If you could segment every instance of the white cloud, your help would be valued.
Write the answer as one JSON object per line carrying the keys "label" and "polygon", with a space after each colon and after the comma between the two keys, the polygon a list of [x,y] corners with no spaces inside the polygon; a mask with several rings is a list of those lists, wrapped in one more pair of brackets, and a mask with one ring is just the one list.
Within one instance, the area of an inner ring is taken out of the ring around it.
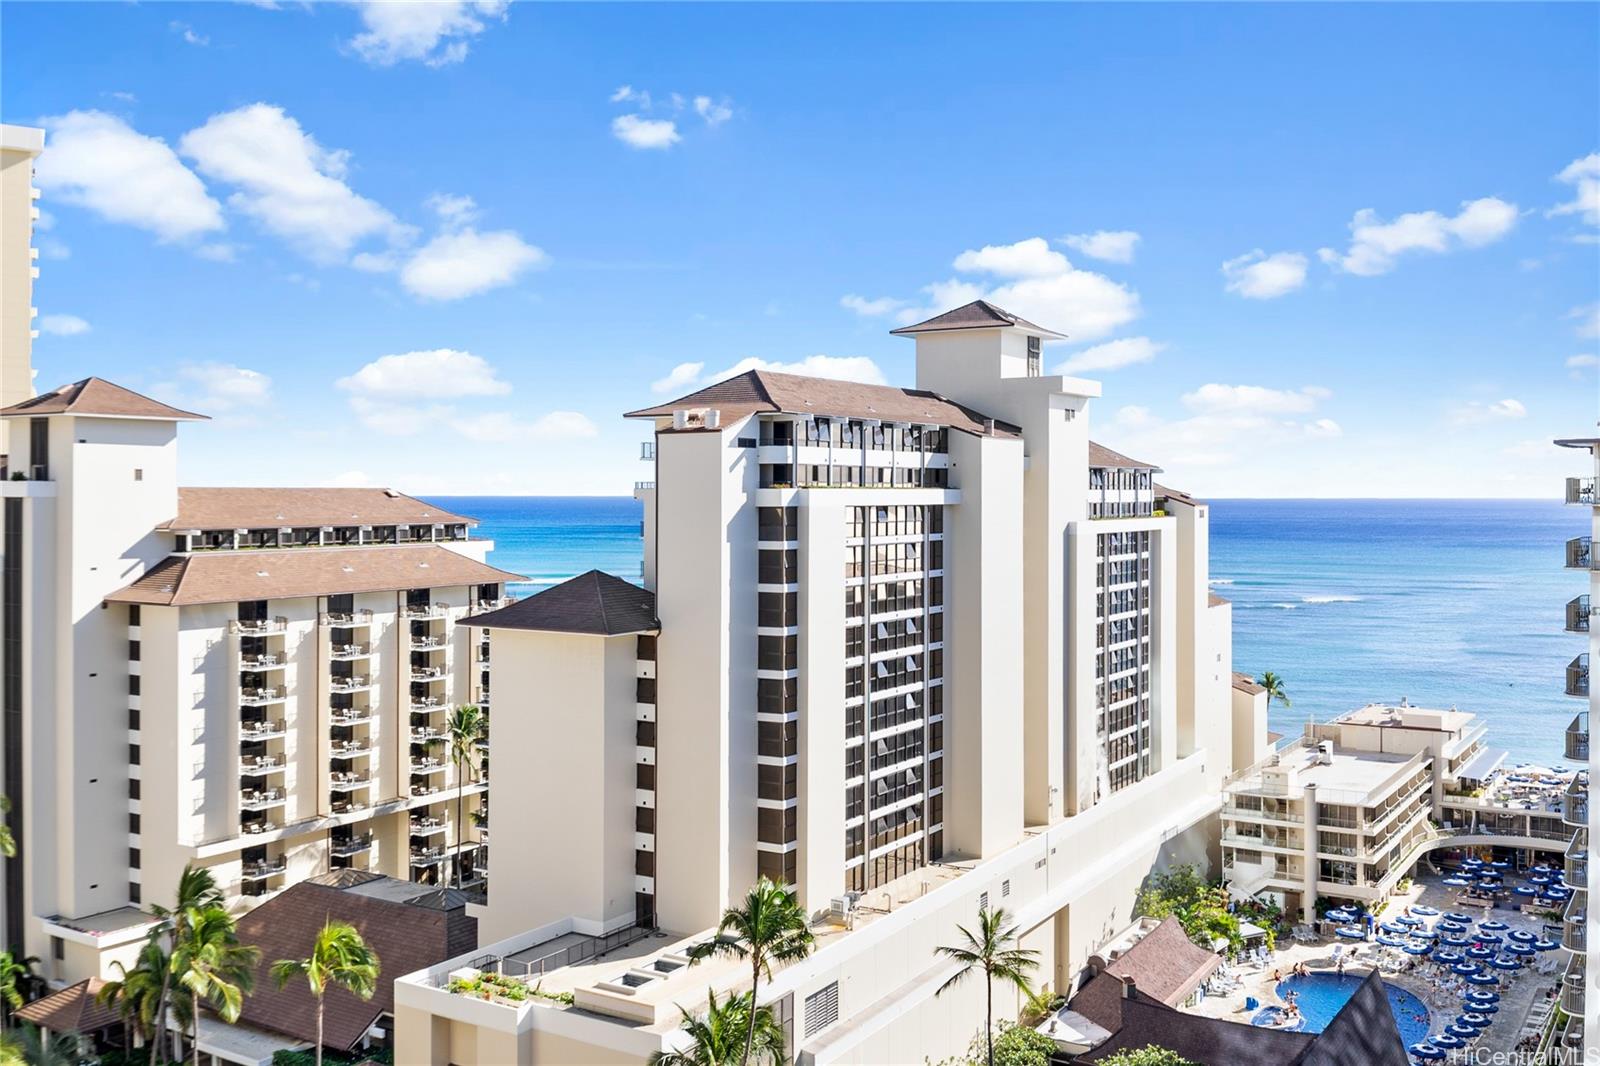
{"label": "white cloud", "polygon": [[907,301],[886,297],[869,299],[853,294],[848,294],[840,299],[841,306],[865,317],[882,317],[893,313],[908,305]]}
{"label": "white cloud", "polygon": [[484,359],[469,352],[450,349],[438,349],[386,355],[366,364],[353,374],[338,380],[336,386],[360,397],[389,400],[434,400],[506,394],[512,390],[510,384],[497,377],[495,369]]}
{"label": "white cloud", "polygon": [[708,96],[701,95],[695,97],[693,102],[696,113],[710,126],[714,127],[718,126],[732,118],[733,112],[730,102],[725,98],[719,102],[714,101]]}
{"label": "white cloud", "polygon": [[38,321],[38,327],[42,333],[60,336],[77,336],[91,331],[91,325],[81,317],[68,314],[50,314],[41,316]]}
{"label": "white cloud", "polygon": [[1051,249],[1042,238],[1034,237],[1008,245],[993,245],[963,252],[953,261],[957,271],[993,275],[997,283],[957,277],[925,286],[926,306],[907,306],[895,314],[896,321],[908,324],[982,298],[1049,329],[1063,333],[1078,341],[1097,340],[1136,318],[1140,314],[1139,297],[1133,290],[1100,274],[1073,267],[1064,255]]}
{"label": "white cloud", "polygon": [[1406,213],[1386,223],[1370,208],[1357,211],[1349,226],[1352,236],[1348,250],[1342,254],[1331,248],[1319,249],[1319,257],[1327,264],[1348,273],[1364,276],[1381,275],[1394,269],[1399,256],[1412,252],[1442,253],[1487,245],[1505,237],[1515,225],[1518,213],[1517,205],[1492,197],[1464,202],[1456,216],[1447,216],[1435,211]]}
{"label": "white cloud", "polygon": [[1600,338],[1600,302],[1594,303],[1573,308],[1566,317],[1577,322],[1574,331],[1581,338],[1589,339]]}
{"label": "white cloud", "polygon": [[631,85],[621,85],[608,97],[611,103],[635,103],[646,109],[652,107],[652,99],[648,92],[634,90]]}
{"label": "white cloud", "polygon": [[1114,370],[1154,359],[1167,346],[1144,336],[1136,336],[1114,340],[1080,350],[1054,369],[1053,374],[1071,374],[1090,371]]}
{"label": "white cloud", "polygon": [[1132,231],[1111,231],[1101,230],[1093,233],[1068,235],[1062,238],[1062,243],[1092,258],[1125,264],[1133,262],[1136,246],[1141,238],[1139,233]]}
{"label": "white cloud", "polygon": [[696,382],[704,368],[704,362],[685,362],[677,365],[665,376],[653,382],[650,387],[654,394],[669,394],[685,390]]}
{"label": "white cloud", "polygon": [[1307,436],[1315,438],[1334,438],[1342,436],[1343,432],[1342,428],[1336,421],[1326,418],[1320,418],[1304,424],[1304,431]]}
{"label": "white cloud", "polygon": [[1527,410],[1524,404],[1513,398],[1507,398],[1487,403],[1475,401],[1468,402],[1454,409],[1451,413],[1451,420],[1458,425],[1471,425],[1514,420],[1526,417]]}
{"label": "white cloud", "polygon": [[65,260],[71,257],[71,249],[66,243],[56,238],[47,237],[36,241],[36,245],[42,258],[49,260]]}
{"label": "white cloud", "polygon": [[225,242],[213,242],[199,246],[195,250],[195,254],[201,258],[215,262],[235,262],[237,250],[235,245]]}
{"label": "white cloud", "polygon": [[155,234],[162,242],[187,240],[226,228],[220,204],[208,194],[204,184],[163,140],[139,133],[117,116],[91,110],[42,119],[49,132],[49,149],[37,159],[36,184],[55,199],[89,209],[111,221],[136,226]]}
{"label": "white cloud", "polygon": [[1327,389],[1315,386],[1307,386],[1297,390],[1285,390],[1259,386],[1210,383],[1182,396],[1181,401],[1188,409],[1205,414],[1242,413],[1256,415],[1302,414],[1312,411],[1318,403],[1332,395]]}
{"label": "white cloud", "polygon": [[400,269],[401,284],[412,294],[421,298],[441,301],[459,299],[513,283],[524,270],[545,265],[549,258],[542,250],[525,242],[517,233],[507,230],[480,233],[469,226],[458,231],[442,233],[420,249]]}
{"label": "white cloud", "polygon": [[887,384],[885,376],[876,364],[868,357],[840,357],[816,354],[794,362],[784,362],[748,357],[723,371],[706,378],[711,382],[720,381],[753,369],[879,385]]}
{"label": "white cloud", "polygon": [[1551,217],[1573,214],[1580,215],[1585,222],[1594,225],[1600,225],[1600,152],[1595,152],[1572,162],[1557,175],[1556,180],[1574,186],[1574,199],[1551,209],[1546,214]]}
{"label": "white cloud", "polygon": [[370,476],[361,470],[348,470],[332,476],[323,480],[322,484],[327,487],[353,488],[362,487],[373,487],[373,482]]}
{"label": "white cloud", "polygon": [[185,42],[191,45],[202,47],[208,46],[210,42],[209,37],[203,35],[194,30],[189,24],[179,21],[173,21],[169,23],[169,28],[172,32],[180,34]]}
{"label": "white cloud", "polygon": [[667,149],[681,140],[676,123],[665,119],[648,119],[639,114],[626,114],[615,117],[611,124],[613,135],[619,140],[636,149]]}
{"label": "white cloud", "polygon": [[1225,290],[1250,299],[1272,299],[1302,288],[1306,279],[1308,260],[1306,256],[1297,252],[1279,252],[1269,255],[1260,248],[1224,262],[1221,269],[1227,280]]}
{"label": "white cloud", "polygon": [[430,196],[425,205],[438,216],[442,224],[449,226],[462,226],[478,219],[479,213],[475,200],[470,196],[438,193]]}
{"label": "white cloud", "polygon": [[369,273],[385,273],[394,271],[399,267],[400,261],[398,256],[393,250],[380,253],[366,252],[358,253],[351,258],[349,265],[354,269]]}
{"label": "white cloud", "polygon": [[252,217],[314,260],[325,263],[343,258],[357,242],[376,236],[398,241],[410,233],[382,206],[355,193],[343,180],[348,168],[349,152],[325,149],[280,107],[259,103],[216,115],[181,139],[180,149],[207,176],[239,187],[229,199],[230,205]]}
{"label": "white cloud", "polygon": [[1565,367],[1575,370],[1600,367],[1600,356],[1593,354],[1578,354],[1568,357],[1565,361]]}
{"label": "white cloud", "polygon": [[194,397],[189,401],[203,412],[227,413],[245,407],[262,405],[271,398],[271,380],[269,376],[254,370],[220,362],[205,362],[186,365],[178,370],[176,387],[181,389],[184,397]]}
{"label": "white cloud", "polygon": [[424,2],[389,2],[385,0],[370,0],[357,4],[366,30],[349,41],[354,51],[367,62],[379,66],[390,66],[403,61],[416,60],[434,68],[460,62],[468,53],[470,39],[484,32],[488,19],[505,20],[510,0],[428,0]]}
{"label": "white cloud", "polygon": [[592,438],[598,435],[598,428],[588,417],[578,412],[555,411],[533,419],[524,419],[514,414],[503,412],[490,412],[473,414],[455,419],[452,423],[458,431],[471,440],[487,443],[512,443],[535,440],[570,439]]}

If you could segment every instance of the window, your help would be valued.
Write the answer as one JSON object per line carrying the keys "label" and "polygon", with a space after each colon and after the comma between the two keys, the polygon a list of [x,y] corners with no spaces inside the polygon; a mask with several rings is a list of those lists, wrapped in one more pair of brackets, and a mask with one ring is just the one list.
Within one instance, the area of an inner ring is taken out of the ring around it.
{"label": "window", "polygon": [[49,437],[48,420],[43,418],[32,418],[30,422],[30,477],[35,480],[47,480],[49,475],[49,462],[48,443]]}
{"label": "window", "polygon": [[128,680],[128,691],[130,695],[140,695],[140,685],[141,679],[140,675],[134,674],[130,674]]}
{"label": "window", "polygon": [[1027,377],[1041,377],[1042,367],[1042,338],[1030,335],[1027,339]]}
{"label": "window", "polygon": [[138,482],[143,480],[143,468],[134,468],[133,473],[133,480]]}

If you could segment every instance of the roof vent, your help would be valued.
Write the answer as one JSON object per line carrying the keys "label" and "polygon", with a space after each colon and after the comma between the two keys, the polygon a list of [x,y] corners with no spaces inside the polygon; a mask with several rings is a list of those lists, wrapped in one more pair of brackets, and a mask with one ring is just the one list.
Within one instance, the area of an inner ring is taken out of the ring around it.
{"label": "roof vent", "polygon": [[992,418],[984,418],[984,434],[992,437],[996,431],[996,420]]}
{"label": "roof vent", "polygon": [[399,498],[401,494],[397,491],[392,489],[384,489],[385,495],[390,498]]}

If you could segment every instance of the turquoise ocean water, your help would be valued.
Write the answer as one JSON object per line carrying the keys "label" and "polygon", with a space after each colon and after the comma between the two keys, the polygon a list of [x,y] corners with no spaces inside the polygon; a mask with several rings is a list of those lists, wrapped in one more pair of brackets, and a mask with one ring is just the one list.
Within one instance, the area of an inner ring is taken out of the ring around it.
{"label": "turquoise ocean water", "polygon": [[[1581,638],[1563,632],[1563,604],[1586,589],[1582,574],[1562,569],[1563,541],[1586,532],[1587,512],[1541,501],[1392,501],[1212,500],[1212,590],[1234,602],[1234,666],[1256,674],[1271,669],[1283,676],[1293,707],[1272,710],[1272,728],[1293,735],[1309,717],[1322,719],[1374,700],[1399,700],[1473,711],[1491,725],[1492,742],[1519,760],[1560,763],[1562,731],[1580,703],[1562,694],[1565,664],[1583,648]],[[491,563],[529,577],[512,592],[523,596],[594,567],[637,581],[641,575],[640,505],[630,498],[434,497],[432,502],[480,519],[479,535],[496,541]]]}

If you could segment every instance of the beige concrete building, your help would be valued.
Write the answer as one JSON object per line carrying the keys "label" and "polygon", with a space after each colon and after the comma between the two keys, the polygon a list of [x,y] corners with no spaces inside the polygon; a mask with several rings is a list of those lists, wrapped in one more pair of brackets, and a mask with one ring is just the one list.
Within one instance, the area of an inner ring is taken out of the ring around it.
{"label": "beige concrete building", "polygon": [[[37,332],[33,324],[38,312],[33,303],[33,284],[39,275],[37,250],[32,245],[33,230],[41,214],[36,204],[40,191],[32,184],[34,160],[44,148],[44,130],[7,124],[0,126],[0,408],[19,402],[33,395],[31,344]],[[0,423],[0,475],[4,474],[6,464],[2,458],[10,454],[8,428]]]}
{"label": "beige concrete building", "polygon": [[[1089,411],[1098,383],[1043,374],[1041,344],[1056,335],[980,301],[899,332],[917,343],[917,388],[904,390],[754,371],[631,415],[651,424],[654,479],[644,482],[645,589],[593,573],[470,622],[493,633],[497,723],[492,742],[535,762],[519,800],[541,815],[509,841],[497,827],[480,952],[401,979],[395,991],[399,1063],[638,1062],[679,1040],[680,1014],[748,980],[742,965],[687,962],[725,907],[762,874],[794,887],[820,941],[817,953],[763,985],[801,1062],[918,1063],[962,1051],[982,1020],[978,985],[934,997],[951,968],[933,953],[987,904],[1012,912],[1052,988],[1070,989],[1092,953],[1128,924],[1137,889],[1152,870],[1183,860],[1215,867],[1220,784],[1233,769],[1266,753],[1264,701],[1235,694],[1228,605],[1208,594],[1208,505],[1155,484],[1156,468],[1090,442]],[[538,997],[461,994],[485,974],[540,987]]]}
{"label": "beige concrete building", "polygon": [[[13,797],[20,857],[7,863],[8,940],[43,960],[44,975],[59,982],[106,975],[112,960],[130,961],[150,921],[141,904],[167,902],[186,863],[207,867],[241,909],[309,875],[349,866],[432,884],[450,880],[459,839],[463,883],[480,881],[484,865],[476,816],[488,782],[472,759],[461,779],[444,750],[445,719],[453,705],[487,702],[487,643],[460,619],[502,602],[505,573],[483,563],[490,543],[470,537],[471,520],[386,489],[181,489],[177,483],[177,426],[200,417],[92,377],[0,411],[13,430],[14,460],[29,478],[5,482],[6,792]],[[458,825],[456,795],[467,796]]]}

